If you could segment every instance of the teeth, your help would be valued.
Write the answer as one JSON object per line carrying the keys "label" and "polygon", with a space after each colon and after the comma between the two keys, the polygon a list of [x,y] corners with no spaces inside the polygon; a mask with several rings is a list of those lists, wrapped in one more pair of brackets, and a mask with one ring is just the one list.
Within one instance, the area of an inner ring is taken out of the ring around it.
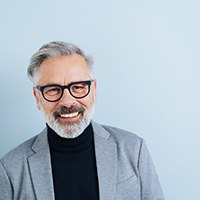
{"label": "teeth", "polygon": [[70,118],[75,117],[80,113],[78,112],[74,112],[76,113],[65,114],[61,114],[60,116],[66,118]]}

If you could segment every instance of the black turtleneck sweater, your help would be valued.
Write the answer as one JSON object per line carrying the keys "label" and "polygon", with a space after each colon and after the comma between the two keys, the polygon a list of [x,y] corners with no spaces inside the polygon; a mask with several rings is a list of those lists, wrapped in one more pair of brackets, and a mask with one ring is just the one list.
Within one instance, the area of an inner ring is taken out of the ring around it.
{"label": "black turtleneck sweater", "polygon": [[96,163],[94,145],[94,141],[93,130],[91,124],[90,124],[81,135],[73,139],[69,139],[63,138],[58,135],[47,125],[48,131],[48,139],[50,148],[52,168],[53,180],[54,184],[55,200],[99,200],[99,196],[98,183]]}

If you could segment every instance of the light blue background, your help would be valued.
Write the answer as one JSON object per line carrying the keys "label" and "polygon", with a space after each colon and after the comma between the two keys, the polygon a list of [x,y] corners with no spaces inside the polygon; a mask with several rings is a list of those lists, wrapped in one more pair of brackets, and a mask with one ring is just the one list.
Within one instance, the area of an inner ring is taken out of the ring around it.
{"label": "light blue background", "polygon": [[133,131],[145,139],[152,156],[167,200],[200,200],[199,190],[200,168],[200,128],[199,124],[200,120],[200,55],[200,3],[196,0],[142,0],[138,1],[134,0],[75,0],[71,1],[63,0],[37,0],[33,1],[25,0],[11,1],[1,1],[0,10],[0,85],[1,89],[0,98],[0,106],[1,116],[0,125],[1,129],[0,138],[0,157],[12,148],[40,131],[44,126],[42,115],[37,111],[32,94],[32,86],[26,75],[26,69],[31,55],[44,43],[54,40],[62,40],[75,43],[95,58],[95,72],[98,83],[98,100],[95,117],[96,121]]}

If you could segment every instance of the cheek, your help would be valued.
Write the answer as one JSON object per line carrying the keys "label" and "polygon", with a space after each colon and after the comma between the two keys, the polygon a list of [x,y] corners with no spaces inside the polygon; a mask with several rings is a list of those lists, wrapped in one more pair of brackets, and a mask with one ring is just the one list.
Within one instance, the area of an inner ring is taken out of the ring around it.
{"label": "cheek", "polygon": [[79,100],[79,103],[83,105],[88,108],[92,108],[91,107],[95,102],[95,97],[91,95],[92,96],[89,96],[81,100]]}
{"label": "cheek", "polygon": [[41,107],[45,113],[49,114],[55,110],[56,108],[56,103],[47,102],[41,101],[40,103]]}

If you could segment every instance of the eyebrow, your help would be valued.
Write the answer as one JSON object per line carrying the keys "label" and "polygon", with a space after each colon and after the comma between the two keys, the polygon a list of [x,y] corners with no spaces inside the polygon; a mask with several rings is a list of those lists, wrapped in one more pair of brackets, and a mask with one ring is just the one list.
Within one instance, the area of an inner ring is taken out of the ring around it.
{"label": "eyebrow", "polygon": [[[42,87],[45,86],[64,86],[56,83],[48,83],[44,85],[42,85]],[[65,85],[67,85],[75,83],[79,83],[87,81],[91,81],[89,80],[84,80],[80,81],[73,81]],[[41,86],[41,85],[40,84],[40,86]]]}
{"label": "eyebrow", "polygon": [[46,84],[41,84],[43,85],[39,84],[39,86],[49,86],[56,85],[60,86],[60,84],[54,83],[48,83]]}

